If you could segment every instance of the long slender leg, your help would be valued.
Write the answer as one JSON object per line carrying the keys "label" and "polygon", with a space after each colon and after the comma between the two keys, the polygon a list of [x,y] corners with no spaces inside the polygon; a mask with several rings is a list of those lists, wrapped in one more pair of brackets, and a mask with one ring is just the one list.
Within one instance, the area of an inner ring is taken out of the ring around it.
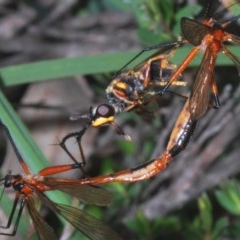
{"label": "long slender leg", "polygon": [[214,99],[215,105],[214,103],[213,108],[217,109],[220,108],[220,101],[218,95],[218,90],[216,85],[216,81],[213,79],[211,79],[211,86]]}
{"label": "long slender leg", "polygon": [[18,214],[16,220],[13,231],[13,233],[11,234],[15,235],[17,231],[18,226],[20,219],[20,218],[22,214],[23,208],[24,210],[25,202],[25,198],[23,198],[21,202]]}
{"label": "long slender leg", "polygon": [[172,75],[169,81],[160,93],[161,95],[165,92],[167,91],[170,86],[180,75],[186,68],[190,63],[196,56],[200,49],[199,45],[198,47],[194,47],[189,53],[182,63],[181,63],[177,69]]}
{"label": "long slender leg", "polygon": [[79,163],[71,153],[66,146],[66,141],[70,138],[75,137],[77,141],[80,153],[81,159],[82,162],[80,163],[79,167],[85,176],[88,176],[86,172],[83,167],[85,166],[86,162],[85,157],[81,143],[81,140],[88,127],[88,124],[87,126],[82,129],[82,130],[78,132],[70,133],[63,138],[59,144],[62,148],[73,161],[77,164],[79,164]]}
{"label": "long slender leg", "polygon": [[41,176],[45,176],[52,175],[56,174],[61,173],[75,169],[76,169],[80,168],[81,170],[82,164],[83,163],[73,163],[75,164],[71,164],[59,165],[47,167],[38,172],[38,175]]}
{"label": "long slender leg", "polygon": [[6,225],[7,226],[0,226],[0,228],[7,229],[9,228],[12,222],[13,218],[16,208],[17,204],[19,200],[19,193],[17,192],[15,196],[14,204],[13,205],[8,221]]}
{"label": "long slender leg", "polygon": [[[16,219],[13,229],[12,233],[7,233],[1,232],[0,235],[14,236],[16,234],[17,230],[21,215],[25,205],[25,199],[23,198],[20,204],[20,206]],[[17,192],[15,198],[12,210],[11,211],[8,222],[6,226],[0,226],[0,228],[6,229],[10,228],[16,208],[17,204],[19,200],[19,192]]]}
{"label": "long slender leg", "polygon": [[224,54],[229,57],[236,66],[238,71],[238,75],[240,75],[240,59],[236,57],[233,53],[229,51],[226,47],[222,46]]}
{"label": "long slender leg", "polygon": [[[77,142],[79,142],[80,139],[81,141],[81,137],[78,136],[81,135],[81,131],[79,132],[75,132],[67,134],[61,141],[59,144],[61,147],[67,154],[75,163],[79,163],[78,162],[68,149],[66,146],[66,141],[71,138],[74,137],[78,140]],[[85,158],[83,158],[82,160],[82,164],[84,167],[85,163]]]}

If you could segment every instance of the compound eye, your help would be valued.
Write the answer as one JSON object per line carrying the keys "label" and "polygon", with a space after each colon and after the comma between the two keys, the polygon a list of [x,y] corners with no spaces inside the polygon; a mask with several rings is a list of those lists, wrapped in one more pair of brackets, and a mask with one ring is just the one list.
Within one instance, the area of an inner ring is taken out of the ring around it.
{"label": "compound eye", "polygon": [[11,187],[12,183],[12,176],[10,175],[6,175],[5,179],[4,186],[7,188]]}
{"label": "compound eye", "polygon": [[96,112],[96,117],[111,117],[111,116],[115,115],[115,113],[114,109],[111,105],[105,104],[101,104],[103,105],[98,106]]}
{"label": "compound eye", "polygon": [[99,126],[112,123],[114,121],[115,111],[113,106],[107,104],[104,104],[100,105],[96,108],[94,116],[94,120],[92,122],[92,126],[98,127]]}

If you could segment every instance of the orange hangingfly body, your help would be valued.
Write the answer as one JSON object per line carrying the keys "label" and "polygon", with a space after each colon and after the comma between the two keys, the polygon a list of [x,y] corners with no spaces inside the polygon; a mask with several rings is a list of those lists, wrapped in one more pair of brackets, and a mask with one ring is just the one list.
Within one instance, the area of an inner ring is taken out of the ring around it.
{"label": "orange hangingfly body", "polygon": [[227,49],[226,45],[227,43],[240,45],[240,37],[232,34],[227,31],[227,28],[240,17],[238,14],[237,16],[228,21],[221,23],[213,18],[206,18],[202,23],[195,20],[184,17],[181,20],[181,28],[184,39],[194,46],[193,48],[171,77],[169,81],[164,88],[163,92],[167,90],[168,88],[186,68],[193,59],[195,58],[199,51],[203,51],[203,58],[195,80],[192,89],[189,102],[191,115],[193,119],[198,119],[205,113],[209,105],[210,92],[214,95],[215,105],[217,109],[220,105],[218,97],[218,93],[216,83],[214,79],[214,68],[218,53],[222,52],[234,62],[240,74],[240,60],[231,52]]}
{"label": "orange hangingfly body", "polygon": [[215,101],[214,107],[218,108],[220,106],[216,83],[214,79],[214,68],[218,53],[222,52],[231,59],[240,72],[240,60],[226,48],[226,43],[236,44],[240,44],[240,38],[226,31],[228,26],[238,19],[240,15],[239,15],[223,23],[218,22],[212,18],[206,18],[202,23],[185,17],[181,19],[181,24],[184,40],[176,43],[169,43],[169,46],[177,46],[188,43],[189,43],[195,46],[193,48],[184,60],[173,73],[168,81],[159,95],[163,94],[167,90],[170,85],[176,81],[200,51],[203,51],[203,58],[194,83],[192,91],[181,112],[174,126],[166,149],[162,154],[151,161],[132,169],[123,170],[116,173],[92,178],[87,178],[80,180],[81,184],[88,184],[90,183],[95,185],[114,182],[134,182],[150,178],[156,175],[165,168],[170,161],[182,151],[184,150],[194,132],[198,121],[212,104],[209,103],[210,93],[213,94]]}
{"label": "orange hangingfly body", "polygon": [[13,228],[12,232],[0,232],[0,235],[14,236],[16,234],[20,218],[25,205],[34,225],[39,239],[44,240],[48,239],[50,240],[59,239],[53,229],[43,218],[39,213],[36,207],[36,200],[40,200],[45,205],[54,212],[62,217],[78,230],[90,238],[95,240],[118,239],[122,239],[121,237],[107,226],[91,215],[78,208],[67,205],[54,202],[47,197],[44,192],[49,191],[58,190],[76,198],[87,204],[92,204],[100,206],[106,206],[110,204],[112,200],[112,195],[103,189],[88,185],[80,185],[77,180],[55,178],[50,175],[52,175],[72,170],[72,169],[79,168],[79,164],[60,165],[58,166],[44,168],[36,174],[32,174],[23,160],[15,145],[7,128],[3,126],[8,136],[16,154],[25,173],[24,175],[20,174],[8,174],[2,179],[0,179],[0,184],[5,186],[3,188],[12,188],[15,192],[15,198],[8,222],[5,226],[0,226],[0,228],[7,230],[11,227],[17,208],[18,203],[20,205]]}

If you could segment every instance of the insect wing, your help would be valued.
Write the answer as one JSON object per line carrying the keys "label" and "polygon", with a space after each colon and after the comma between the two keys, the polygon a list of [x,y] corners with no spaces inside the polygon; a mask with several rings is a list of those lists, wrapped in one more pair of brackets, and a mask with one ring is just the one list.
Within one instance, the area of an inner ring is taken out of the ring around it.
{"label": "insect wing", "polygon": [[202,41],[207,34],[212,32],[212,28],[195,20],[184,17],[181,20],[181,30],[184,37],[187,40],[192,44],[195,46],[196,46],[200,45]]}
{"label": "insect wing", "polygon": [[45,177],[43,181],[44,185],[48,186],[53,189],[62,191],[84,202],[88,204],[92,204],[100,206],[107,206],[112,202],[113,198],[113,196],[107,191],[101,188],[96,186],[86,185],[80,185],[77,180],[62,179],[47,177]]}
{"label": "insect wing", "polygon": [[35,192],[43,203],[51,209],[51,210],[60,215],[79,231],[83,233],[91,239],[94,240],[122,240],[122,238],[116,233],[107,226],[97,219],[80,209],[70,206],[53,202],[46,196],[43,193],[36,189]]}
{"label": "insect wing", "polygon": [[36,208],[33,198],[29,197],[26,200],[26,205],[30,216],[32,220],[36,230],[38,236],[40,240],[56,240],[58,239],[53,230],[44,220],[40,215],[37,209]]}
{"label": "insect wing", "polygon": [[144,66],[145,68],[146,63],[150,60],[154,58],[159,57],[159,59],[167,59],[171,57],[172,57],[173,54],[169,53],[166,53],[171,50],[171,51],[175,51],[173,50],[176,49],[179,45],[174,46],[170,45],[168,46],[166,46],[162,48],[142,61],[142,62],[135,66],[132,70],[136,72],[137,71],[141,70]]}
{"label": "insect wing", "polygon": [[214,61],[212,59],[211,52],[207,48],[200,67],[200,68],[198,72],[197,77],[194,83],[191,95],[190,96],[190,108],[191,116],[193,120],[197,120],[199,118],[205,113],[208,108],[209,104],[209,95],[210,95],[209,91],[210,87],[210,83],[212,82],[213,76],[213,65],[209,63]]}
{"label": "insect wing", "polygon": [[79,209],[66,205],[58,204],[57,203],[56,208],[61,216],[63,217],[69,222],[77,229],[82,232],[91,239],[98,240],[121,240],[122,238],[116,233],[107,226],[100,221],[94,217]]}

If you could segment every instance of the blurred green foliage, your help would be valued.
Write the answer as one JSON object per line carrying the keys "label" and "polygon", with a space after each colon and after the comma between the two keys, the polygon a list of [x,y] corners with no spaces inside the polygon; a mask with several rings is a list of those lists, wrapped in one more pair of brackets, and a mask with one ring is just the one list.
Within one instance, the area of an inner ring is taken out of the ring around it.
{"label": "blurred green foliage", "polygon": [[240,233],[239,195],[240,184],[238,180],[231,180],[226,182],[218,189],[213,191],[216,198],[211,193],[209,194],[204,193],[190,204],[194,205],[194,201],[196,201],[196,205],[195,207],[197,211],[186,216],[184,212],[188,211],[189,205],[186,206],[175,215],[171,214],[169,216],[158,218],[151,220],[146,219],[142,212],[140,210],[135,213],[135,218],[127,221],[125,223],[139,238],[137,239],[147,239],[151,240],[158,239],[176,239],[193,240],[204,240],[233,239],[239,239]]}

